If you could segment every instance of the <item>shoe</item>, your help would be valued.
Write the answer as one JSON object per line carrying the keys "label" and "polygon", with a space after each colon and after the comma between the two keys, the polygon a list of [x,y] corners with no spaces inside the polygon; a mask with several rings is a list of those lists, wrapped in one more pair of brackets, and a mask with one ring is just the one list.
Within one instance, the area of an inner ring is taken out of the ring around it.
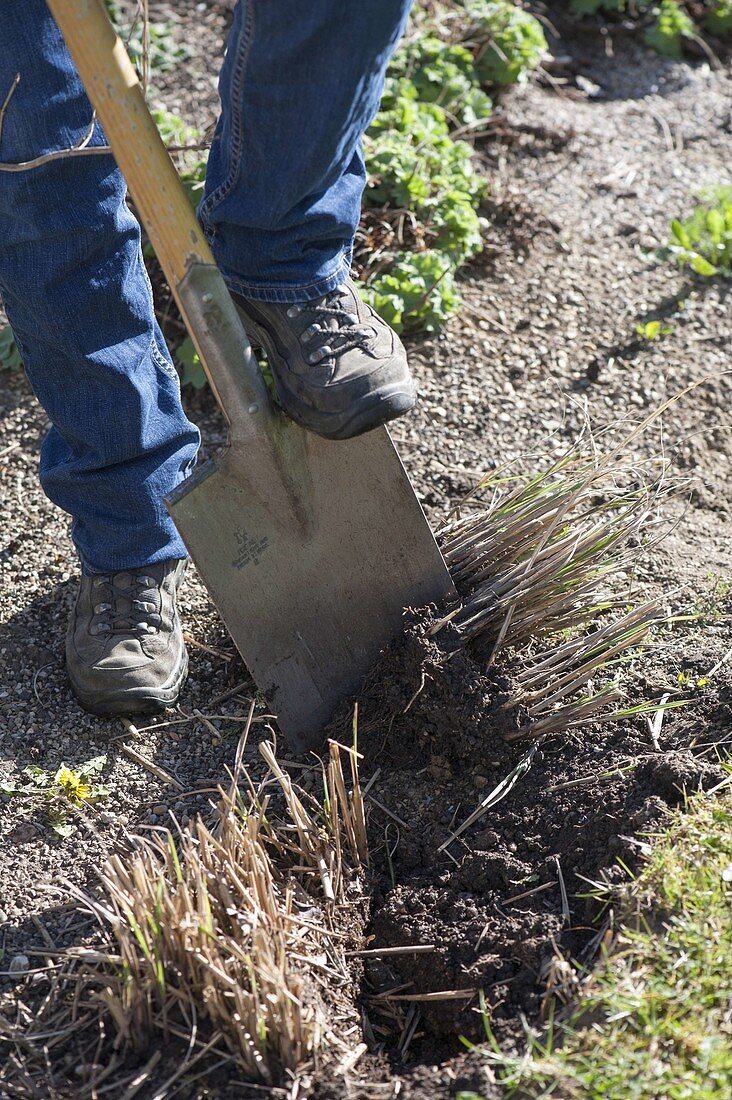
{"label": "shoe", "polygon": [[187,674],[188,660],[177,609],[177,593],[187,562],[177,559],[137,569],[82,577],[76,603],[71,616],[66,641],[67,670],[75,695],[86,710],[98,715],[125,715],[156,712],[175,704]]}
{"label": "shoe", "polygon": [[317,301],[286,305],[267,303],[232,295],[252,344],[263,348],[268,356],[280,404],[286,414],[303,427],[328,439],[342,440],[373,429],[407,412],[416,402],[416,390],[408,368],[404,346],[388,325],[360,298],[353,282],[349,280]]}

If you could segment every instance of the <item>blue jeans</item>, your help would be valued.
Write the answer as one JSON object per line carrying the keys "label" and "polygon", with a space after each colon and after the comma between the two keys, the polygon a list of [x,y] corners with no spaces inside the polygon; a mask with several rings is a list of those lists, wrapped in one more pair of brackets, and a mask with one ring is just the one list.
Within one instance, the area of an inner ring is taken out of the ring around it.
{"label": "blue jeans", "polygon": [[[186,555],[184,547],[164,507],[162,498],[188,474],[195,462],[199,435],[182,410],[177,375],[154,315],[151,288],[141,257],[139,226],[125,204],[125,183],[110,155],[64,158],[14,172],[7,168],[80,142],[90,129],[91,108],[45,0],[0,0],[0,105],[20,74],[5,112],[0,133],[0,294],[30,381],[52,424],[41,450],[40,475],[45,494],[73,517],[72,536],[86,572],[122,570]],[[220,80],[222,110],[212,146],[200,219],[228,285],[243,295],[277,303],[319,298],[347,277],[365,177],[360,138],[377,109],[388,59],[404,27],[411,0],[238,0]],[[104,145],[104,135],[96,125],[90,144]]]}

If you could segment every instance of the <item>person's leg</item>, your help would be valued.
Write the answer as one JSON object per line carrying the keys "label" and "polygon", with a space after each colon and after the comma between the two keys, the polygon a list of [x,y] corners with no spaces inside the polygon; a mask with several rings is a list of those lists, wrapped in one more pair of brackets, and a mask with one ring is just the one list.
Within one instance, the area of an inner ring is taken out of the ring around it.
{"label": "person's leg", "polygon": [[358,433],[405,411],[415,400],[402,346],[388,327],[361,302],[348,278],[365,177],[361,140],[378,107],[388,61],[406,22],[411,0],[256,0],[238,0],[220,83],[222,110],[213,143],[199,217],[227,283],[242,311],[251,338],[267,349],[283,408],[303,425],[335,439]]}
{"label": "person's leg", "polygon": [[348,275],[354,235],[358,224],[365,176],[360,140],[378,108],[388,61],[403,30],[412,0],[238,0],[220,80],[222,110],[211,150],[200,218],[229,287],[245,298],[285,303],[317,299],[341,284]]}
{"label": "person's leg", "polygon": [[[107,572],[185,557],[186,551],[164,507],[163,498],[194,465],[199,433],[182,412],[177,375],[155,320],[150,284],[141,258],[139,226],[125,204],[125,183],[110,154],[63,158],[23,171],[0,170],[0,293],[31,383],[52,424],[41,451],[40,477],[46,494],[73,517],[72,536],[86,572]],[[43,0],[3,0],[0,60],[0,104],[20,76],[5,110],[0,133],[0,162],[8,167],[78,143],[89,131],[93,113],[59,32]],[[89,145],[104,145],[104,137],[96,126]]]}
{"label": "person's leg", "polygon": [[[155,320],[150,285],[142,262],[139,227],[125,204],[125,183],[109,154],[65,157],[13,172],[12,167],[77,144],[89,133],[92,110],[44,0],[3,0],[0,58],[0,104],[12,90],[0,127],[0,293],[31,383],[52,424],[41,451],[40,476],[47,495],[73,517],[72,535],[85,571],[67,639],[67,665],[74,690],[87,708],[106,714],[158,709],[175,701],[188,663],[175,604],[186,551],[164,507],[163,498],[194,465],[199,436],[182,411],[178,379]],[[95,126],[90,145],[104,145],[103,135]]]}

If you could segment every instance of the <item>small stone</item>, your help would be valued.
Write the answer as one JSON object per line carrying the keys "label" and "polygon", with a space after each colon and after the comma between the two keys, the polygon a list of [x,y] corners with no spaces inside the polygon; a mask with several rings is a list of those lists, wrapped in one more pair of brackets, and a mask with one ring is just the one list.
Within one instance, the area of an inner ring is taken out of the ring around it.
{"label": "small stone", "polygon": [[153,813],[159,816],[164,816],[167,812],[167,805],[160,803],[153,806]]}
{"label": "small stone", "polygon": [[4,910],[0,909],[0,924],[5,923],[8,919],[8,915]]}
{"label": "small stone", "polygon": [[18,975],[26,973],[30,967],[30,962],[28,957],[23,954],[18,954],[11,959],[8,968],[8,973],[11,975]]}

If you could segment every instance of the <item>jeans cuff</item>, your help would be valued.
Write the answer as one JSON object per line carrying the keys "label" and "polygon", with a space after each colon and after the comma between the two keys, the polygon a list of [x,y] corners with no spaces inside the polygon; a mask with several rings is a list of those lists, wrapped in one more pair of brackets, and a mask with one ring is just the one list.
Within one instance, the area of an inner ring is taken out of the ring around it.
{"label": "jeans cuff", "polygon": [[319,299],[342,284],[349,277],[351,264],[351,251],[349,247],[339,258],[337,266],[331,274],[324,276],[313,282],[298,286],[263,286],[259,284],[248,283],[238,276],[232,274],[224,268],[220,268],[225,282],[230,291],[245,298],[276,304],[290,304]]}
{"label": "jeans cuff", "polygon": [[103,569],[91,565],[77,552],[82,576],[88,576],[107,575],[122,572],[134,571],[166,561],[188,560],[188,555],[185,548],[174,546],[161,555],[157,554],[149,555],[147,560],[139,560],[141,555],[132,555],[129,560],[125,559],[126,564]]}

